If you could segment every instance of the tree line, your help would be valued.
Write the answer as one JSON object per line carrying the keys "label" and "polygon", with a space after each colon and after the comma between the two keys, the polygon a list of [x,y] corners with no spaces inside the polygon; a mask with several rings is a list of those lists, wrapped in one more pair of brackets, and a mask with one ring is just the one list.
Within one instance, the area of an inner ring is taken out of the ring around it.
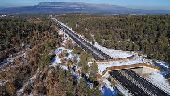
{"label": "tree line", "polygon": [[100,44],[108,48],[112,48],[120,50],[131,51],[139,51],[145,54],[150,58],[155,59],[162,60],[170,63],[170,16],[168,15],[150,15],[134,16],[130,15],[124,16],[98,16],[92,15],[72,14],[68,14],[66,15],[62,15],[57,17],[58,19],[72,27],[74,30],[81,34],[82,34],[91,41],[93,42],[94,40]]}

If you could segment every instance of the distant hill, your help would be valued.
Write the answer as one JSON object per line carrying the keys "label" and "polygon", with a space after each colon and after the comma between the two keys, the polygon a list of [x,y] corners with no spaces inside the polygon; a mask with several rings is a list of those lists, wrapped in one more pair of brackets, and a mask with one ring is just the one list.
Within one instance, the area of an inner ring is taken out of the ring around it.
{"label": "distant hill", "polygon": [[13,14],[33,13],[45,13],[43,14],[50,13],[81,13],[98,14],[170,14],[170,10],[150,10],[134,9],[118,6],[114,5],[104,4],[92,4],[88,3],[74,2],[42,2],[37,5],[33,6],[20,7],[6,8],[5,8],[1,10],[0,9],[0,13]]}

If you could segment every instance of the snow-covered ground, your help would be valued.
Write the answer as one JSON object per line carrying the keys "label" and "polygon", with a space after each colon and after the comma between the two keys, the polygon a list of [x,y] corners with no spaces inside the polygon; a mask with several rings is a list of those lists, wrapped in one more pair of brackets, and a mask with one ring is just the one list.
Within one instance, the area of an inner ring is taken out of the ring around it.
{"label": "snow-covered ground", "polygon": [[164,78],[163,75],[162,75],[158,72],[154,72],[156,73],[152,73],[146,76],[145,78],[153,84],[155,85],[166,92],[170,95],[170,83],[167,81],[168,80]]}
{"label": "snow-covered ground", "polygon": [[106,79],[106,78],[102,80],[104,84],[102,85],[100,89],[103,94],[103,96],[117,96],[117,90],[115,89],[114,88],[110,82]]}
{"label": "snow-covered ground", "polygon": [[[22,96],[24,93],[24,88],[25,90],[26,86],[31,85],[35,82],[35,80],[40,72],[40,69],[38,68],[35,74],[23,85],[21,89],[18,90],[16,94],[18,95],[16,96]],[[34,96],[30,94],[29,96]]]}
{"label": "snow-covered ground", "polygon": [[104,82],[105,86],[111,90],[111,91],[115,91],[114,90],[111,83],[110,84],[110,80],[109,82],[105,77],[102,81]]}
{"label": "snow-covered ground", "polygon": [[169,68],[169,66],[166,62],[155,60],[154,63],[156,66],[163,67],[167,69]]}
{"label": "snow-covered ground", "polygon": [[60,65],[60,69],[61,68],[64,70],[68,70],[68,67],[64,65]]}
{"label": "snow-covered ground", "polygon": [[52,65],[55,65],[61,63],[61,59],[57,56],[55,56],[55,57],[52,63],[54,64]]}
{"label": "snow-covered ground", "polygon": [[[61,68],[65,70],[68,70],[67,65],[63,65],[60,63],[64,63],[62,61],[62,59],[69,61],[69,60],[76,61],[75,63],[78,63],[80,61],[80,57],[77,55],[73,53],[73,50],[64,48],[65,47],[61,47],[57,48],[54,52],[55,56],[56,55],[54,59],[53,57],[52,63],[51,67],[52,66],[60,65]],[[58,56],[64,52],[67,52],[65,53],[66,55],[62,57]]]}
{"label": "snow-covered ground", "polygon": [[94,46],[105,53],[113,58],[125,58],[130,57],[134,55],[136,54],[134,52],[126,51],[119,50],[109,49],[100,45],[96,42],[95,42]]}
{"label": "snow-covered ground", "polygon": [[127,65],[131,65],[141,63],[147,63],[144,58],[138,57],[140,58],[135,58],[130,60],[124,61],[114,61],[107,64],[98,64],[99,73],[101,73],[106,70],[106,68],[114,66],[118,66]]}

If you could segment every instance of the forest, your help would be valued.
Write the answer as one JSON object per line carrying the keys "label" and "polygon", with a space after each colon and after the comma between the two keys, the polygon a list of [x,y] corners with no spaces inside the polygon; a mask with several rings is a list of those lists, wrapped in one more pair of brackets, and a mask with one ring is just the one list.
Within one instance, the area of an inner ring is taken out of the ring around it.
{"label": "forest", "polygon": [[[2,61],[6,58],[13,56],[18,53],[23,52],[27,53],[27,55],[16,59],[14,61],[10,66],[0,70],[0,82],[5,82],[4,86],[0,86],[0,96],[13,96],[17,95],[20,89],[24,86],[23,94],[28,95],[30,94],[45,95],[51,96],[65,94],[63,95],[70,96],[79,95],[91,96],[95,94],[97,95],[101,95],[101,93],[98,86],[91,89],[87,86],[85,81],[82,78],[77,85],[74,85],[74,81],[69,71],[65,71],[58,67],[50,67],[52,55],[48,55],[56,48],[61,46],[61,37],[58,33],[59,29],[54,22],[51,21],[47,16],[43,15],[25,15],[23,16],[12,16],[0,18],[0,61]],[[111,48],[119,50],[134,51],[140,52],[147,55],[149,58],[153,59],[162,60],[170,63],[170,15],[152,15],[134,16],[130,15],[126,16],[97,16],[93,15],[81,14],[68,14],[66,15],[60,15],[56,17],[56,18],[65,23],[71,27],[77,32],[85,36],[89,40],[93,43],[96,42],[108,48]],[[74,53],[79,54],[81,59],[77,66],[82,66],[82,72],[85,73],[90,72],[90,79],[96,81],[96,73],[97,68],[95,63],[94,66],[88,67],[87,62],[91,60],[92,56],[84,51],[77,46],[67,45],[73,47]],[[29,80],[34,77],[35,74],[37,77],[32,84]]]}
{"label": "forest", "polygon": [[147,55],[148,58],[152,59],[161,60],[170,63],[170,16],[168,15],[138,15],[140,16],[135,15],[131,15],[103,16],[99,16],[84,14],[85,15],[79,14],[66,14],[62,15],[56,16],[57,19],[65,23],[69,26],[73,28],[73,30],[74,30],[80,34],[84,35],[87,39],[94,43],[95,41],[104,46],[108,48],[111,48],[119,50],[132,51],[136,51]]}
{"label": "forest", "polygon": [[[55,49],[61,45],[61,38],[58,34],[58,28],[47,16],[35,15],[25,15],[23,16],[11,16],[3,18],[0,18],[0,60],[2,61],[6,58],[11,57],[15,57],[15,54],[22,52],[27,55],[16,58],[10,65],[3,68],[3,70],[0,65],[0,96],[27,96],[31,94],[38,96],[62,96],[60,95],[69,96],[79,96],[83,95],[88,96],[92,96],[92,94],[96,94],[98,96],[102,95],[98,88],[98,87],[91,89],[88,87],[84,79],[81,79],[77,85],[74,84],[75,81],[73,79],[70,72],[64,70],[59,67],[49,67],[51,63],[51,59],[54,55],[50,55]],[[88,56],[86,52],[86,54],[82,51],[77,51],[77,49],[73,51],[80,53],[83,57],[85,59],[78,64],[85,66],[83,70],[87,70],[86,64],[87,60],[84,56]]]}
{"label": "forest", "polygon": [[[0,18],[0,53],[1,51],[0,59],[6,58],[10,55],[18,52],[25,47],[29,45],[30,46],[34,46],[30,44],[33,39],[33,38],[36,39],[38,38],[34,37],[36,35],[44,31],[50,30],[49,29],[49,25],[45,24],[46,23],[47,23],[47,19],[46,22],[42,22],[42,21],[37,19],[38,18],[33,18],[36,20],[33,22],[32,23],[31,19],[27,19],[27,17],[23,18],[15,17],[16,18],[9,17],[5,17],[7,18]],[[41,21],[42,23],[41,25]]]}

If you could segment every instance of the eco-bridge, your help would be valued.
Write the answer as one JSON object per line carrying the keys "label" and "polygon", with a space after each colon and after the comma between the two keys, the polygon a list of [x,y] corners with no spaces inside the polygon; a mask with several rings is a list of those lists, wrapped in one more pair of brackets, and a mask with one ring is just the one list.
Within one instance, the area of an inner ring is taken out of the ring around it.
{"label": "eco-bridge", "polygon": [[[111,76],[117,80],[122,86],[128,90],[129,90],[130,93],[135,96],[170,96],[170,95],[165,92],[154,85],[131,70],[118,70],[116,71],[112,71],[110,72]],[[70,28],[63,23],[59,21],[55,18],[50,18],[59,25],[67,35],[73,39],[78,45],[86,51],[92,54],[95,59],[98,60],[108,60],[113,59],[110,56],[98,49],[91,44],[86,40],[82,38],[78,35]]]}

